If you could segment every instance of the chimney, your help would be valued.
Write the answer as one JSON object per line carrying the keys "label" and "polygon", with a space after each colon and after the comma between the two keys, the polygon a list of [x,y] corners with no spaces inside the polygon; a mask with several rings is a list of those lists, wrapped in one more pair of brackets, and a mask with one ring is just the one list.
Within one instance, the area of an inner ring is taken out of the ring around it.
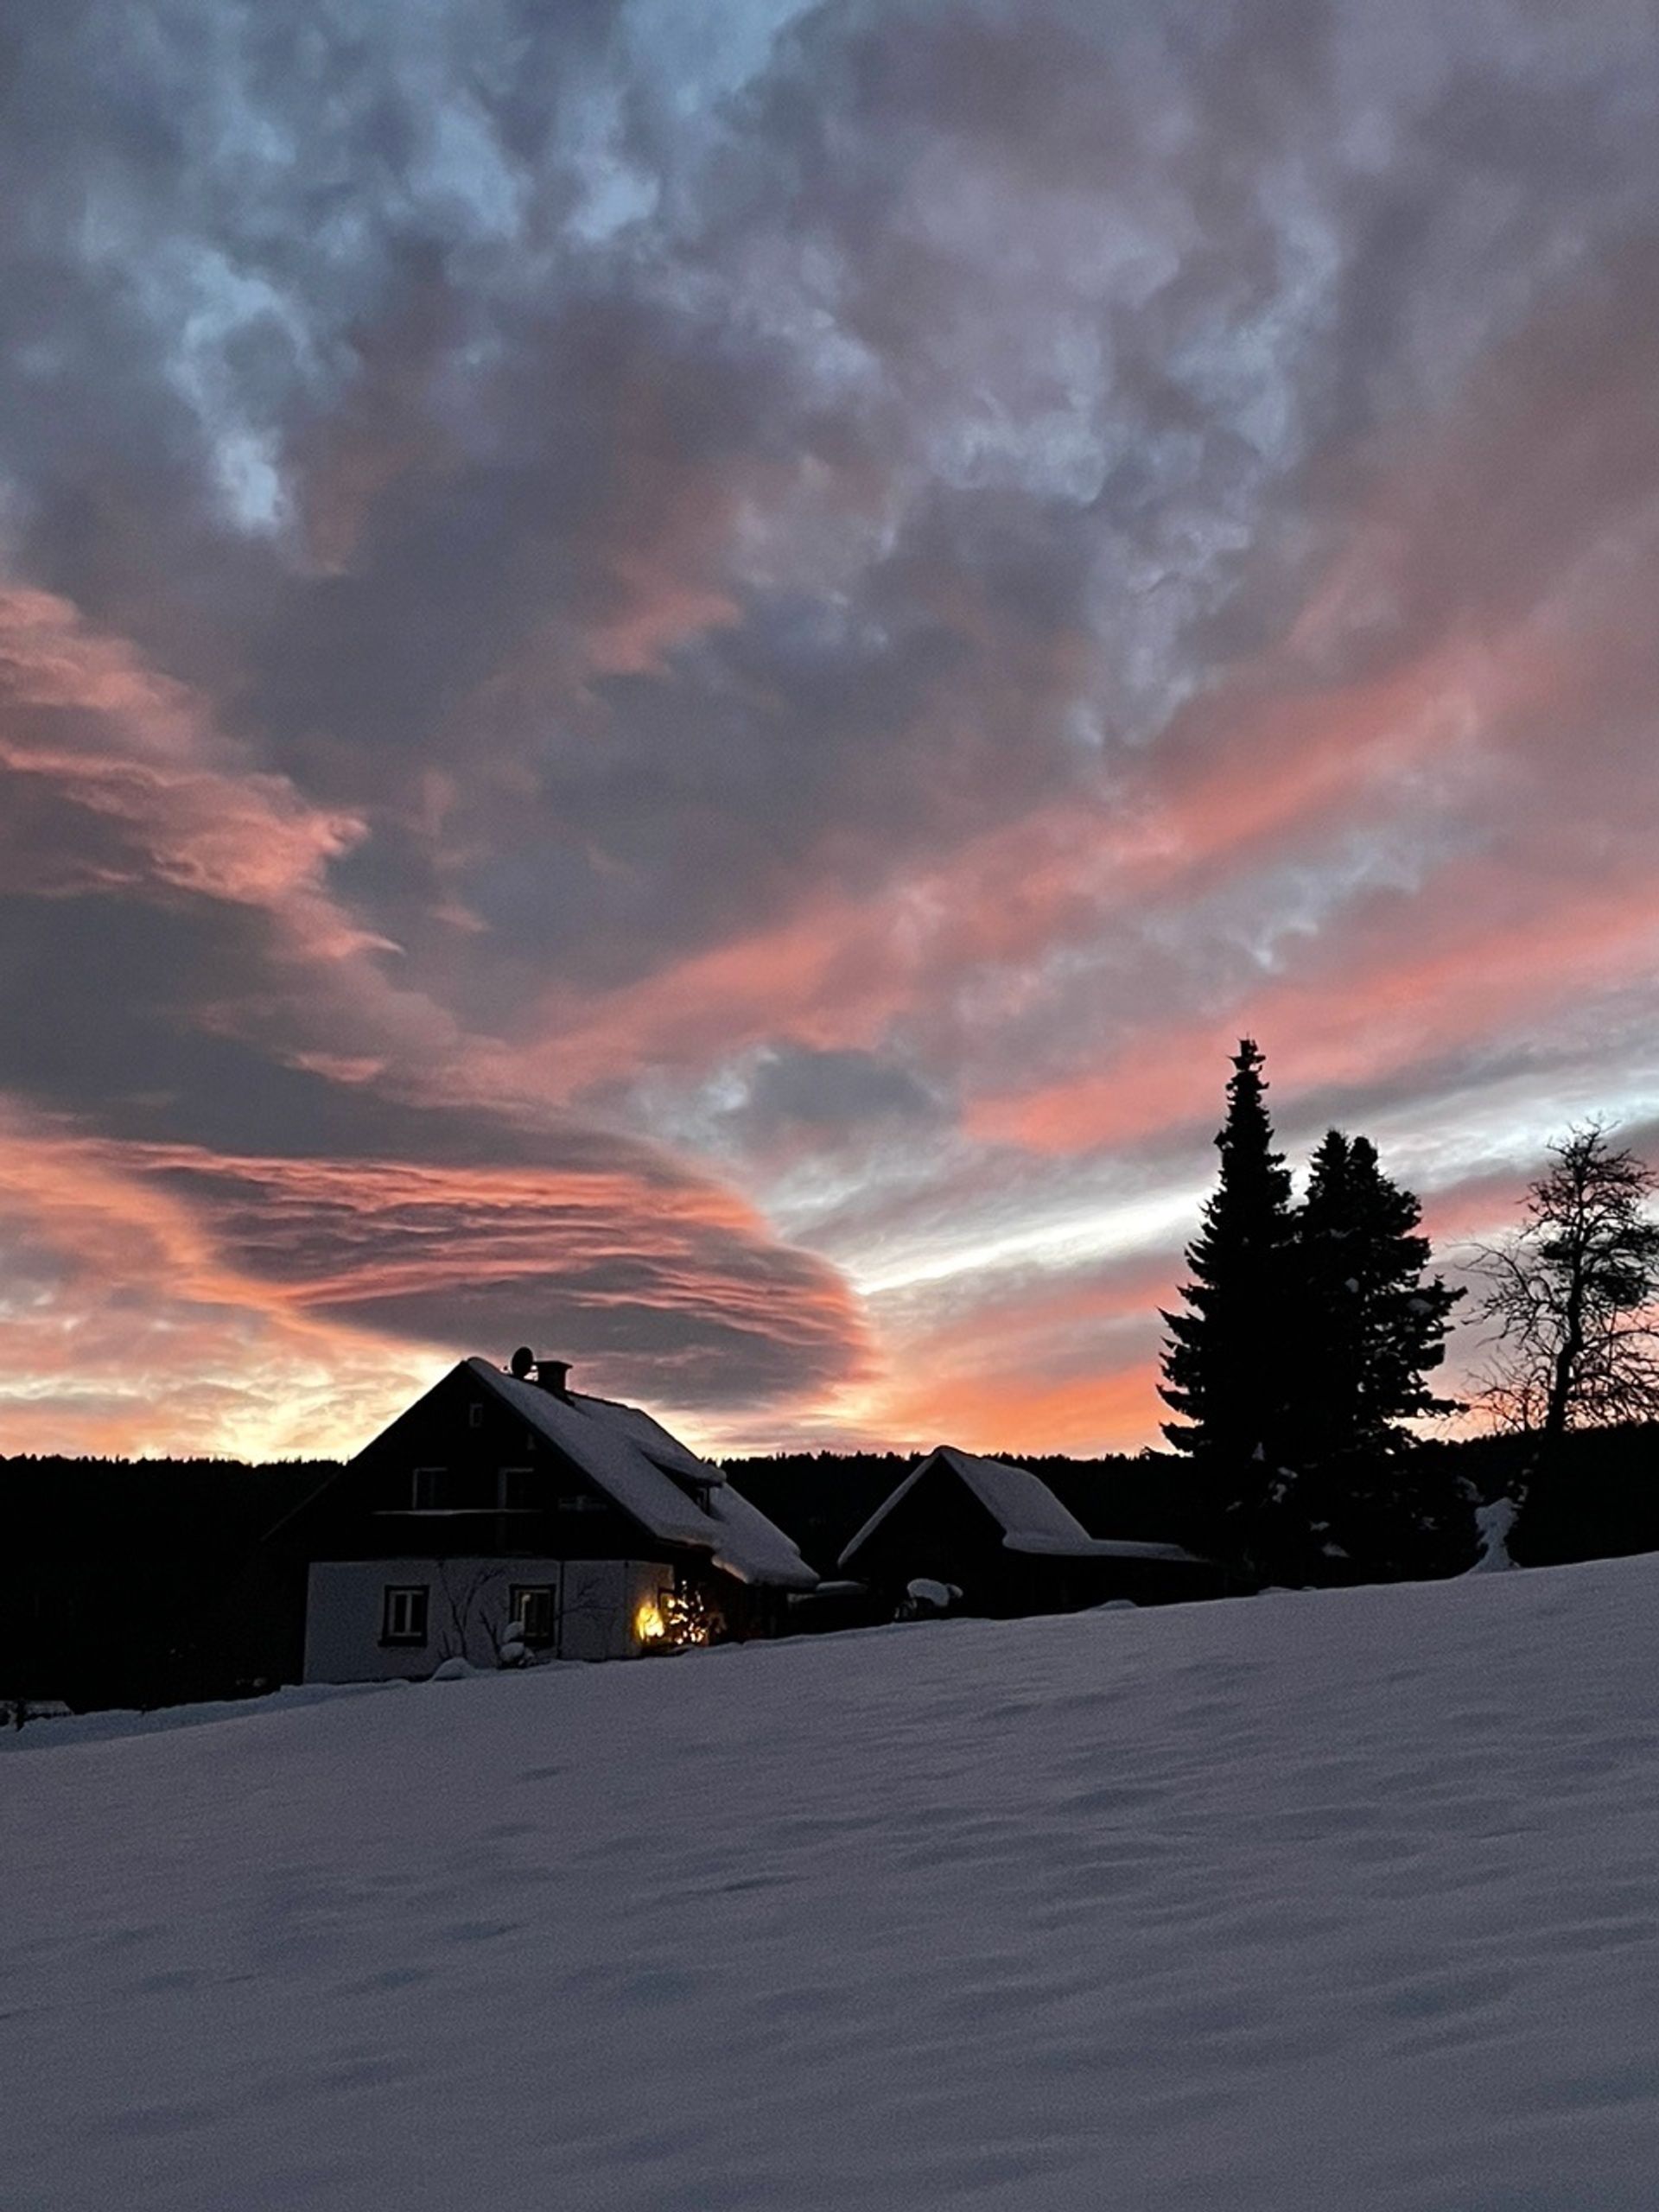
{"label": "chimney", "polygon": [[569,1398],[568,1380],[570,1363],[557,1359],[540,1358],[536,1362],[535,1380],[539,1387],[561,1398]]}

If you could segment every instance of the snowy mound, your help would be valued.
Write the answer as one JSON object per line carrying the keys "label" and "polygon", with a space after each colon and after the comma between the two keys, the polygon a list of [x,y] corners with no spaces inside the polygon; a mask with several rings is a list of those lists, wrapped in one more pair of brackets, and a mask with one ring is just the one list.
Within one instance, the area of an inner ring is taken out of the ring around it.
{"label": "snowy mound", "polygon": [[1039,2212],[1649,2212],[1659,2196],[1659,1940],[1653,1858],[1659,1831],[1659,1562],[1644,1560],[1457,1583],[1001,1624],[950,1622],[601,1669],[566,1668],[353,1695],[99,1742],[91,1722],[33,1725],[0,1755],[0,2051],[4,2054],[0,2202],[37,2212],[118,2204],[124,2212],[450,2212],[497,2203],[682,2212],[918,2212],[933,2205]]}

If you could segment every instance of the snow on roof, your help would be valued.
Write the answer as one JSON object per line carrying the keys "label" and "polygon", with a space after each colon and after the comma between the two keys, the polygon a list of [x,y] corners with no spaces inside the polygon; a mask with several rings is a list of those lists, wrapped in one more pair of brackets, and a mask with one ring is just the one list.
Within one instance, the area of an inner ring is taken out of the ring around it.
{"label": "snow on roof", "polygon": [[708,1510],[709,1518],[718,1524],[721,1532],[713,1562],[741,1581],[769,1583],[798,1590],[817,1588],[819,1580],[788,1537],[728,1483],[711,1492]]}
{"label": "snow on roof", "polygon": [[1045,1540],[1043,1548],[1063,1549],[1090,1545],[1090,1535],[1042,1480],[1028,1469],[967,1453],[951,1446],[941,1446],[936,1455],[950,1466],[1003,1529],[1005,1539],[1033,1538]]}
{"label": "snow on roof", "polygon": [[1160,1542],[1086,1537],[1083,1543],[1063,1541],[1039,1535],[1014,1533],[1004,1536],[1004,1548],[1026,1554],[1132,1560],[1180,1564],[1204,1565],[1209,1563],[1181,1546]]}
{"label": "snow on roof", "polygon": [[725,1469],[699,1457],[642,1409],[609,1401],[590,1401],[594,1404],[603,1406],[612,1424],[628,1432],[637,1444],[658,1466],[690,1480],[709,1485],[723,1485],[728,1479]]}
{"label": "snow on roof", "polygon": [[[466,1365],[535,1430],[553,1444],[620,1507],[659,1540],[709,1550],[715,1565],[741,1581],[810,1590],[817,1580],[789,1538],[730,1487],[722,1471],[701,1459],[639,1408],[574,1393],[564,1397],[505,1373],[486,1359],[474,1357]],[[706,1508],[682,1485],[688,1481],[707,1490]]]}
{"label": "snow on roof", "polygon": [[1026,1554],[1058,1557],[1135,1559],[1198,1564],[1195,1556],[1178,1546],[1092,1538],[1043,1481],[1029,1469],[970,1454],[953,1446],[939,1446],[924,1459],[870,1518],[840,1554],[838,1564],[845,1567],[870,1535],[925,1475],[938,1464],[956,1474],[1001,1529],[1004,1548]]}

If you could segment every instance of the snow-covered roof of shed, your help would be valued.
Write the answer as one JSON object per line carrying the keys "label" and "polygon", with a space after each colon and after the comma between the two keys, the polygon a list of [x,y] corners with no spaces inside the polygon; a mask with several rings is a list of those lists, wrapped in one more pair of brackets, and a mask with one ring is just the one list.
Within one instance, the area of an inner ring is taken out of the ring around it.
{"label": "snow-covered roof of shed", "polygon": [[1035,1472],[943,1445],[926,1456],[867,1522],[840,1554],[838,1564],[844,1567],[885,1519],[935,1465],[942,1465],[957,1476],[1001,1529],[1004,1548],[1029,1555],[1157,1560],[1171,1563],[1198,1563],[1194,1555],[1176,1546],[1092,1537]]}
{"label": "snow-covered roof of shed", "polygon": [[[659,1540],[708,1550],[716,1566],[745,1582],[810,1589],[818,1579],[785,1535],[731,1488],[722,1470],[698,1458],[641,1409],[575,1393],[561,1395],[504,1372],[485,1358],[472,1357],[466,1365],[534,1430],[552,1443],[618,1506]],[[682,1486],[689,1481],[708,1490],[707,1509]]]}
{"label": "snow-covered roof of shed", "polygon": [[1154,1541],[1086,1537],[1083,1543],[1052,1539],[1039,1535],[1011,1533],[1003,1536],[1004,1548],[1026,1554],[1130,1560],[1192,1565],[1207,1565],[1199,1556],[1178,1545]]}
{"label": "snow-covered roof of shed", "polygon": [[940,1446],[937,1454],[953,1469],[1004,1530],[1005,1539],[1040,1538],[1047,1544],[1065,1547],[1087,1545],[1094,1540],[1038,1475],[1024,1467],[967,1453],[951,1446]]}

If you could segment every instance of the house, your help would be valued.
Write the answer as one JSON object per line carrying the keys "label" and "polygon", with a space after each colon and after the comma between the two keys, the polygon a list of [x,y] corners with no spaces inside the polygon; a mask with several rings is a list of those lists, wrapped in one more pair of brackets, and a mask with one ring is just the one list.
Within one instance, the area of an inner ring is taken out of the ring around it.
{"label": "house", "polygon": [[272,1531],[271,1543],[308,1563],[302,1676],[309,1682],[424,1677],[449,1658],[484,1666],[537,1656],[597,1660],[776,1632],[788,1593],[811,1590],[818,1580],[787,1537],[734,1490],[721,1469],[701,1459],[640,1409],[570,1389],[567,1364],[518,1351],[506,1372],[480,1357],[461,1362]]}
{"label": "house", "polygon": [[1120,1599],[1147,1604],[1219,1595],[1226,1584],[1220,1568],[1176,1545],[1094,1538],[1034,1472],[945,1446],[933,1450],[906,1476],[841,1553],[841,1574],[863,1584],[890,1614],[914,1599],[978,1615],[1003,1618],[1069,1611]]}

